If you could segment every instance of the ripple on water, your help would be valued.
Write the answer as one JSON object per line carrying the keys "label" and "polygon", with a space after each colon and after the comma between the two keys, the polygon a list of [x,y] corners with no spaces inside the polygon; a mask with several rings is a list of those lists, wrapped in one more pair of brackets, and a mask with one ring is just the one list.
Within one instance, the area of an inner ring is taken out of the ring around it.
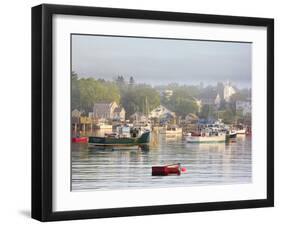
{"label": "ripple on water", "polygon": [[[150,147],[150,151],[132,150],[118,150],[88,149],[86,144],[72,144],[72,191],[97,189],[110,190],[114,189],[171,187],[188,186],[196,186],[226,184],[251,183],[252,177],[252,162],[251,137],[238,138],[236,143],[224,144],[187,144],[181,139],[168,139],[160,136],[157,143]],[[179,176],[161,176],[151,177],[151,166],[155,165],[170,164],[179,162],[187,168],[187,172],[183,173]]]}

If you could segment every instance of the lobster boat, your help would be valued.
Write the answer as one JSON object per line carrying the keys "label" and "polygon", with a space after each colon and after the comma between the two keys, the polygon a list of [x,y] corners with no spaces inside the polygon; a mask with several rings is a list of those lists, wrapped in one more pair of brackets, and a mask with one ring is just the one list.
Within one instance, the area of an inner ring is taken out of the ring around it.
{"label": "lobster boat", "polygon": [[72,143],[87,143],[88,141],[88,137],[73,137],[72,139]]}
{"label": "lobster boat", "polygon": [[177,164],[168,165],[162,166],[152,166],[152,176],[167,176],[171,174],[178,175],[182,174],[180,173],[186,171],[186,169],[180,166],[182,165],[179,163]]}
{"label": "lobster boat", "polygon": [[150,132],[148,131],[146,132],[144,132],[141,136],[137,137],[126,137],[114,136],[116,137],[111,136],[107,136],[101,137],[93,136],[89,137],[88,144],[89,147],[101,146],[105,147],[109,146],[110,147],[116,147],[114,146],[121,147],[125,147],[138,146],[140,147],[149,143],[150,139]]}

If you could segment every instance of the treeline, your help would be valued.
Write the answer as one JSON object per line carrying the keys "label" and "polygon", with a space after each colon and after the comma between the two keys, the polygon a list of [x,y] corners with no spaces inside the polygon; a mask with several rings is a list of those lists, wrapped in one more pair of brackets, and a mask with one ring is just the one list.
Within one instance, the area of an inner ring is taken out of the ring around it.
{"label": "treeline", "polygon": [[[94,104],[100,102],[112,102],[114,101],[125,109],[127,118],[136,112],[147,114],[161,104],[177,114],[177,116],[185,117],[187,114],[192,113],[196,114],[201,118],[221,118],[226,122],[230,122],[243,117],[242,113],[235,108],[235,101],[240,100],[245,100],[251,96],[251,89],[244,89],[240,90],[236,88],[237,93],[232,96],[232,101],[229,103],[225,103],[222,99],[220,107],[216,108],[212,105],[203,105],[200,110],[196,101],[202,99],[208,99],[209,98],[214,99],[218,93],[223,98],[223,84],[219,83],[215,86],[209,86],[203,87],[192,85],[180,85],[176,83],[163,86],[159,86],[153,87],[149,85],[136,83],[136,82],[132,75],[126,82],[124,76],[118,76],[112,81],[107,81],[103,79],[85,78],[81,78],[74,72],[72,72],[72,109],[78,109],[83,111],[86,115],[93,110]],[[168,90],[172,91],[171,95],[165,95],[164,92]]]}
{"label": "treeline", "polygon": [[74,72],[72,72],[72,109],[78,109],[87,114],[92,111],[95,103],[104,102],[112,102],[114,101],[124,107],[127,117],[131,115],[136,112],[146,113],[150,110],[154,109],[160,105],[160,94],[155,89],[148,85],[144,84],[135,84],[134,78],[131,76],[128,82],[126,82],[123,76],[119,76],[113,81],[105,81],[104,79],[84,78],[79,79],[78,75]]}
{"label": "treeline", "polygon": [[114,101],[120,104],[120,94],[118,86],[113,82],[101,80],[97,80],[93,78],[82,78],[78,79],[78,75],[74,72],[72,72],[72,99],[71,103],[72,105],[72,109],[78,109],[83,111],[87,114],[88,112],[92,111],[95,103],[100,102],[110,102]]}

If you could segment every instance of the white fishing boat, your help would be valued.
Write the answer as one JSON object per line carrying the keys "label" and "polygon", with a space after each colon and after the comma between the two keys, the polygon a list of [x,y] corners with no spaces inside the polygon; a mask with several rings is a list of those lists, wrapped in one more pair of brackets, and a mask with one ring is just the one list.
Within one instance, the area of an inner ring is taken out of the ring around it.
{"label": "white fishing boat", "polygon": [[239,134],[246,134],[246,129],[239,129],[241,130],[237,130],[236,133]]}
{"label": "white fishing boat", "polygon": [[162,134],[171,135],[182,135],[182,128],[181,128],[177,126],[169,126],[165,128],[161,131]]}
{"label": "white fishing boat", "polygon": [[216,143],[225,142],[226,140],[226,134],[224,133],[201,133],[200,135],[196,135],[196,136],[189,134],[185,137],[186,141],[186,142],[191,143]]}
{"label": "white fishing boat", "polygon": [[131,137],[131,128],[133,128],[129,125],[119,125],[121,126],[117,126],[116,129],[117,134],[121,137]]}
{"label": "white fishing boat", "polygon": [[243,125],[240,124],[235,126],[236,128],[236,133],[239,134],[246,134],[246,129]]}

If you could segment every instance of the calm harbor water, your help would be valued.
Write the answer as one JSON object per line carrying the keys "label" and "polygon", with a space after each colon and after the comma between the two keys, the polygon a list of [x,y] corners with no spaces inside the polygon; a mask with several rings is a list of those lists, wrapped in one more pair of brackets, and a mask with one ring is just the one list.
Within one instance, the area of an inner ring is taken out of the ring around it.
{"label": "calm harbor water", "polygon": [[[95,189],[110,190],[117,189],[171,187],[228,184],[251,183],[252,171],[251,137],[240,135],[236,137],[236,142],[212,144],[190,144],[185,142],[182,136],[168,136],[153,132],[151,138],[151,142],[149,146],[149,150],[144,150],[132,149],[128,150],[122,149],[112,149],[88,148],[87,144],[72,143],[72,191],[80,191],[90,189]],[[175,163],[181,163],[183,167],[187,167],[187,172],[183,173],[179,176],[151,176],[151,166],[158,165],[172,164]],[[95,131],[99,134],[103,133]]]}

